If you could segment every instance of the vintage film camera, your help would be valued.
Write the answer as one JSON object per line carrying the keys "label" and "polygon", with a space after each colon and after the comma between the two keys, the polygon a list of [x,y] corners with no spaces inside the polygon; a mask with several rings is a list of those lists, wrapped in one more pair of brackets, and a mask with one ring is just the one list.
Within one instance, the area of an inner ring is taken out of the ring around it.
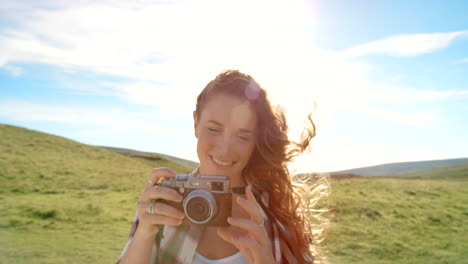
{"label": "vintage film camera", "polygon": [[164,200],[163,202],[184,212],[187,220],[195,224],[210,226],[229,226],[227,219],[231,215],[232,209],[232,191],[231,193],[229,178],[224,176],[209,176],[201,175],[196,177],[186,174],[180,174],[173,178],[165,178],[160,181],[158,185],[174,189],[182,195],[184,200],[180,203]]}

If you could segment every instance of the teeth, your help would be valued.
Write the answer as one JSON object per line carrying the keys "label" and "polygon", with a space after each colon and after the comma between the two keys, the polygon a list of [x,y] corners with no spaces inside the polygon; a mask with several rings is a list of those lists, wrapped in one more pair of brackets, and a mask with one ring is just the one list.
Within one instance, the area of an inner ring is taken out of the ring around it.
{"label": "teeth", "polygon": [[224,162],[219,160],[214,157],[212,157],[213,161],[215,161],[215,163],[216,163],[223,166],[228,166],[232,165],[232,162]]}

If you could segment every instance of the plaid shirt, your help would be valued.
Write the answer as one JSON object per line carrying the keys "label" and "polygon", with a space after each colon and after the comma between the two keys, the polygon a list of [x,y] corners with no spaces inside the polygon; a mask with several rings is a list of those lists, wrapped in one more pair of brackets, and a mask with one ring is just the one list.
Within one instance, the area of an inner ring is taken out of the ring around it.
{"label": "plaid shirt", "polygon": [[[203,231],[203,226],[197,225],[188,225],[190,224],[177,227],[169,226],[165,226],[155,238],[152,249],[152,254],[150,260],[150,264],[191,264],[200,238]],[[270,216],[265,221],[264,226],[269,236],[273,251],[272,252],[277,264],[295,264],[297,262],[288,245],[279,235],[280,231],[287,236],[291,235],[280,222]],[[268,207],[268,193],[260,190],[259,188],[252,188],[253,191],[261,207],[267,209]],[[117,264],[121,261],[131,243],[139,223],[138,214],[136,214],[133,223],[129,238],[120,258],[117,262]]]}

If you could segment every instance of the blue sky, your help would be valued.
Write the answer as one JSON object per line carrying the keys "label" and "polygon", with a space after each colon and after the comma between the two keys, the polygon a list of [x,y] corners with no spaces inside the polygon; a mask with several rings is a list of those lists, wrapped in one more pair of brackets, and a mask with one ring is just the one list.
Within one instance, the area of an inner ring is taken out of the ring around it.
{"label": "blue sky", "polygon": [[311,152],[291,166],[300,171],[330,171],[393,162],[468,157],[468,26],[466,1],[234,1],[141,1],[125,2],[109,0],[95,1],[45,1],[3,1],[0,7],[0,122],[55,134],[87,144],[120,147],[168,154],[197,161],[193,131],[192,116],[196,97],[207,82],[223,69],[236,68],[253,75],[267,90],[273,102],[284,107],[291,126],[291,138],[297,138],[304,118],[311,110],[317,126],[317,137],[313,140]]}

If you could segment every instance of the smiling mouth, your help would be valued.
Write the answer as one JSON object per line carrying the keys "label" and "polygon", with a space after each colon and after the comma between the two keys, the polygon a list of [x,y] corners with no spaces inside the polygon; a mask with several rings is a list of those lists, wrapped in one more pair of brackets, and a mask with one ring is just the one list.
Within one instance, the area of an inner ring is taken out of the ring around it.
{"label": "smiling mouth", "polygon": [[237,162],[222,161],[210,155],[211,158],[214,163],[221,166],[225,167],[229,167],[236,163]]}

